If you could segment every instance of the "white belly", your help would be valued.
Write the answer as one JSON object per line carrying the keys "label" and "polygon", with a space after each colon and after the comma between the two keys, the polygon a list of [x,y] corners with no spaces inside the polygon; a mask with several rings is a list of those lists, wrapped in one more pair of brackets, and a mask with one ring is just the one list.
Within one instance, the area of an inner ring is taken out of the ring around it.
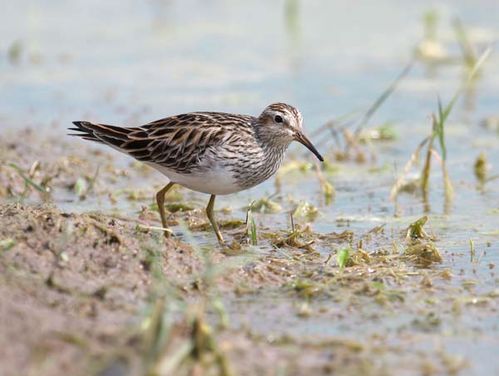
{"label": "white belly", "polygon": [[242,189],[237,183],[230,171],[222,167],[215,167],[205,171],[201,174],[192,173],[190,174],[179,174],[165,167],[152,163],[146,163],[169,178],[171,182],[176,183],[192,190],[204,193],[219,195],[225,195],[241,191]]}

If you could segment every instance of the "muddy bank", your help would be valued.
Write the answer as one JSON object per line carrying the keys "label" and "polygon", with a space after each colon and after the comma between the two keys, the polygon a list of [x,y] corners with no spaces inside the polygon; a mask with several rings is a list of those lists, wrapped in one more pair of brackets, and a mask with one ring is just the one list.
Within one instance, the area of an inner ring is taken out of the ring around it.
{"label": "muddy bank", "polygon": [[[142,374],[151,350],[149,340],[149,322],[159,301],[163,306],[179,304],[183,306],[178,312],[171,312],[173,334],[167,342],[190,342],[198,334],[195,325],[196,320],[202,320],[202,326],[209,327],[205,320],[214,313],[211,304],[222,291],[229,297],[256,292],[266,287],[285,286],[292,280],[292,270],[303,266],[273,257],[225,266],[222,274],[216,275],[216,294],[209,291],[205,261],[189,247],[175,240],[164,241],[161,235],[137,229],[137,223],[104,215],[63,213],[51,206],[28,206],[20,204],[7,204],[0,207],[2,250],[0,266],[2,272],[0,321],[4,324],[1,338],[3,374],[98,374],[109,367],[123,370],[124,374]],[[309,369],[317,367],[317,357],[330,362],[321,349],[297,361],[293,358],[301,346],[286,338],[273,340],[269,343],[267,338],[251,333],[251,327],[244,331],[226,329],[216,332],[217,345],[238,370],[237,374],[252,374],[269,371],[277,359],[283,366]],[[337,348],[347,356],[359,353],[358,345],[340,342],[327,345],[310,344],[311,350],[315,347]],[[223,264],[230,256],[225,256],[217,249],[210,256],[210,263]],[[175,345],[165,346],[161,351],[176,352]],[[201,365],[192,360],[184,372]],[[158,354],[158,359],[169,354]],[[208,347],[205,352],[214,352]],[[211,320],[218,323],[218,317]]]}

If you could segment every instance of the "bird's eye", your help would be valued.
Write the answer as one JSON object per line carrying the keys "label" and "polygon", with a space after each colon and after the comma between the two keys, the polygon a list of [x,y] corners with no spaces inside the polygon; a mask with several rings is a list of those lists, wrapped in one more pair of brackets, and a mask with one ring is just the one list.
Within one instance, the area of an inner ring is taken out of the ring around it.
{"label": "bird's eye", "polygon": [[274,119],[276,123],[281,123],[283,122],[283,118],[279,115],[276,115]]}

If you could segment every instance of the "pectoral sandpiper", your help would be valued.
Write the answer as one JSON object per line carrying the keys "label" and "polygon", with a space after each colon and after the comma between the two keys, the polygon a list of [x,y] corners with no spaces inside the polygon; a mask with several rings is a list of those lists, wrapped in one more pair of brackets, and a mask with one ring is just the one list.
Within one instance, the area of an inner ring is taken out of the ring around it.
{"label": "pectoral sandpiper", "polygon": [[155,195],[165,235],[169,234],[167,226],[164,202],[166,193],[175,183],[196,191],[211,194],[206,213],[219,242],[223,244],[223,238],[214,216],[213,209],[216,195],[224,195],[248,189],[261,183],[273,175],[279,168],[287,148],[292,141],[297,141],[303,144],[322,162],[323,158],[303,132],[302,125],[302,115],[295,107],[282,103],[275,103],[266,107],[259,117],[217,112],[195,112],[168,117],[137,127],[127,128],[81,121],[75,121],[76,128],[68,128],[79,133],[71,134],[84,139],[102,143],[129,155],[161,172],[169,178],[170,182]]}

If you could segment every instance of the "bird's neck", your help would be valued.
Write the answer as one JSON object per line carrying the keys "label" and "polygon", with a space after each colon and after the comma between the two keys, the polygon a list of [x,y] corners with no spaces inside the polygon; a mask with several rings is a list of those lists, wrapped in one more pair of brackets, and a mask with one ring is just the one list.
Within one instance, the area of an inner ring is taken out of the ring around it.
{"label": "bird's neck", "polygon": [[285,153],[291,142],[291,141],[276,134],[264,126],[254,123],[255,138],[263,153],[262,159],[258,162],[259,167],[259,171],[256,172],[257,175],[261,175],[258,180],[265,180],[274,174],[279,168],[284,157]]}
{"label": "bird's neck", "polygon": [[257,139],[259,143],[266,153],[273,153],[284,154],[292,141],[287,139],[280,137],[265,129],[266,128],[261,126],[259,127],[255,127],[255,134]]}
{"label": "bird's neck", "polygon": [[247,189],[261,183],[269,178],[276,173],[280,166],[289,143],[280,143],[269,137],[266,134],[260,135],[257,132],[256,136],[256,140],[262,153],[257,160],[252,163],[250,169],[246,168],[239,172],[238,177],[241,181],[242,186]]}
{"label": "bird's neck", "polygon": [[262,173],[264,170],[265,179],[266,179],[275,174],[279,168],[284,158],[287,149],[290,143],[272,143],[262,143],[262,147],[265,156],[263,162],[264,168],[263,166]]}

